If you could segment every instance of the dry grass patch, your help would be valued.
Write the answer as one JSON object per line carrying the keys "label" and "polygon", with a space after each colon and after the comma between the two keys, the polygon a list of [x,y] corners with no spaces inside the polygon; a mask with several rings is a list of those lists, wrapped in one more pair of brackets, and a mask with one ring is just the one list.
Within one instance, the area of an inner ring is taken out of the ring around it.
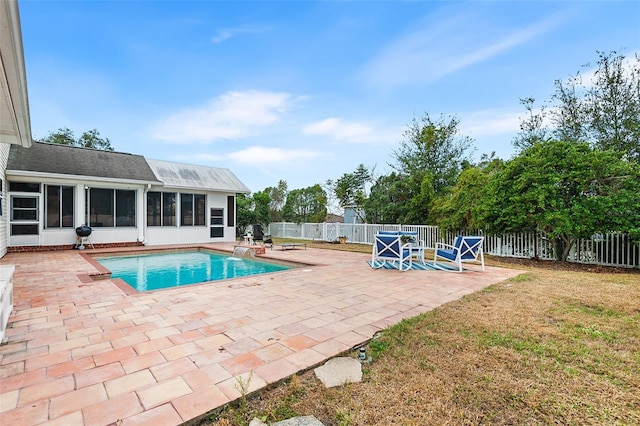
{"label": "dry grass patch", "polygon": [[272,422],[299,415],[314,415],[326,425],[534,424],[640,424],[640,273],[598,273],[531,268],[529,272],[391,327],[367,345],[374,362],[364,366],[364,382],[335,389],[325,389],[309,371],[287,383],[249,398],[246,407],[228,406],[210,424],[224,425],[247,424],[254,416]]}

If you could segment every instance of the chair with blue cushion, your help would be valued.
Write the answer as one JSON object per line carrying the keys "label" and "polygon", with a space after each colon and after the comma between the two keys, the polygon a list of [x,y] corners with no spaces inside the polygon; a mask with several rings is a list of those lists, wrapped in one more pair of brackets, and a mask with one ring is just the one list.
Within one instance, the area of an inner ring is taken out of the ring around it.
{"label": "chair with blue cushion", "polygon": [[454,263],[458,266],[458,271],[462,272],[462,262],[480,262],[482,266],[482,270],[485,271],[483,252],[482,248],[484,237],[476,236],[457,236],[452,246],[444,243],[436,243],[434,255],[434,267],[438,266],[436,262],[438,258],[441,258]]}
{"label": "chair with blue cushion", "polygon": [[401,234],[401,232],[399,231],[393,231],[379,230],[381,231],[377,231],[377,235],[396,235],[396,236]]}
{"label": "chair with blue cushion", "polygon": [[371,264],[372,268],[376,269],[384,267],[385,263],[388,262],[396,266],[401,271],[405,271],[411,269],[412,265],[411,247],[410,243],[402,244],[400,235],[376,234],[374,240]]}

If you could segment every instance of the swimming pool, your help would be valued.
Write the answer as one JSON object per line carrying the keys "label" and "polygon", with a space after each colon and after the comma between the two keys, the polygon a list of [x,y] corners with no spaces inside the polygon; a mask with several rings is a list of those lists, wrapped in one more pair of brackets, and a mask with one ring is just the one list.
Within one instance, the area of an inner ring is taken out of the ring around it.
{"label": "swimming pool", "polygon": [[95,257],[96,261],[111,271],[111,278],[119,278],[139,292],[169,288],[193,284],[285,270],[293,268],[291,266],[252,259],[234,257],[229,254],[221,254],[204,251],[186,251],[155,254],[142,254],[106,257]]}

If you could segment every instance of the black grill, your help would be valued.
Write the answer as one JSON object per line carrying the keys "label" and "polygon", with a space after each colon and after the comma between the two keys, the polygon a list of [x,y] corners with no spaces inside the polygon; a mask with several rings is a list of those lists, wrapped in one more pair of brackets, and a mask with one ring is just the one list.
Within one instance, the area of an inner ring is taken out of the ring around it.
{"label": "black grill", "polygon": [[92,230],[89,226],[85,225],[80,226],[75,229],[76,234],[80,237],[87,237],[92,234]]}

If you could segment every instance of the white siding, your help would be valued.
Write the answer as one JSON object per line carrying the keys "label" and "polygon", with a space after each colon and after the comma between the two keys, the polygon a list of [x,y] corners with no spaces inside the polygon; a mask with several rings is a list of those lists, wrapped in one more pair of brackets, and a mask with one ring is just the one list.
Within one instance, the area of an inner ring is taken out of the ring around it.
{"label": "white siding", "polygon": [[[146,226],[145,245],[187,244],[210,243],[215,242],[230,242],[235,241],[235,226],[227,227],[227,195],[234,195],[230,193],[214,193],[208,192],[207,197],[205,215],[205,222],[206,226]],[[220,208],[225,211],[224,230],[224,237],[210,238],[210,208]],[[153,187],[151,191],[178,192],[178,201],[176,211],[176,220],[179,225],[180,219],[180,209],[179,196],[181,192],[188,193],[203,193],[198,191],[183,190],[179,191],[174,189],[159,187]],[[145,224],[146,222],[146,210],[145,213]]]}
{"label": "white siding", "polygon": [[11,144],[0,143],[0,178],[2,181],[2,190],[0,194],[0,200],[1,206],[0,215],[0,257],[3,257],[6,253],[8,240],[7,236],[8,228],[8,221],[7,219],[9,211],[7,207],[8,202],[7,193],[6,167]]}

